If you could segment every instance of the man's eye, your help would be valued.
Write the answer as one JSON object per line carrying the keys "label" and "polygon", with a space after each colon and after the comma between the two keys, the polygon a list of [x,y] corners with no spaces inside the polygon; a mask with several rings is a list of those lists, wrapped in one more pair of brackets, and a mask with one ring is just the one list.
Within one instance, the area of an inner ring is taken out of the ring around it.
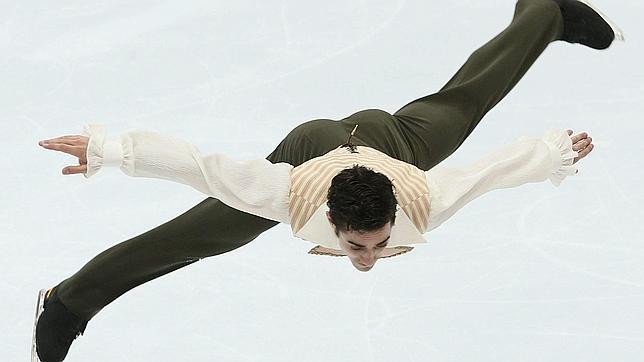
{"label": "man's eye", "polygon": [[[352,245],[351,250],[362,250],[362,248],[360,247],[353,247]],[[377,248],[384,248],[388,245],[380,245],[382,246],[377,246]]]}

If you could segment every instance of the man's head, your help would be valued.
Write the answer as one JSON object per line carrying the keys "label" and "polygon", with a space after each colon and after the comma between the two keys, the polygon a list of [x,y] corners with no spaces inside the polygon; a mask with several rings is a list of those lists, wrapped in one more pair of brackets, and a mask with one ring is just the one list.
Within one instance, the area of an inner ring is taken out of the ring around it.
{"label": "man's head", "polygon": [[356,165],[342,171],[332,179],[332,183],[327,196],[327,204],[330,210],[327,214],[327,218],[334,228],[341,248],[347,255],[354,266],[361,271],[367,271],[371,269],[384,250],[391,234],[391,229],[395,222],[395,217],[397,202],[393,191],[394,187],[390,180],[384,175],[362,166]]}

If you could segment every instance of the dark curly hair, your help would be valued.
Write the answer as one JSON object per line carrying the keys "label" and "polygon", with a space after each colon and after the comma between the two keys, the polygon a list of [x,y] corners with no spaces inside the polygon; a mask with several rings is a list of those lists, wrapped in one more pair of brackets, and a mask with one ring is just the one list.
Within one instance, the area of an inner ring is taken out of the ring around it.
{"label": "dark curly hair", "polygon": [[364,166],[355,165],[350,168],[344,169],[333,178],[327,196],[327,204],[330,210],[330,215],[336,227],[335,233],[339,236],[339,230],[364,232],[377,230],[383,227],[390,221],[394,226],[397,203],[394,192],[394,186],[387,176]]}

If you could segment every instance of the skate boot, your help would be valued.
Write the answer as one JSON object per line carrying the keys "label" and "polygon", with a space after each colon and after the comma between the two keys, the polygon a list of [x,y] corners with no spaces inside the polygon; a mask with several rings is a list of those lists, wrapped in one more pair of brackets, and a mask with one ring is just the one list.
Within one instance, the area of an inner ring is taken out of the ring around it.
{"label": "skate boot", "polygon": [[552,0],[556,2],[561,10],[564,22],[564,28],[561,40],[571,43],[578,43],[596,49],[606,49],[611,45],[614,39],[624,40],[622,31],[592,4],[587,0]]}
{"label": "skate boot", "polygon": [[82,319],[70,312],[62,303],[58,297],[56,287],[48,290],[41,290],[39,294],[36,315],[36,323],[34,329],[34,339],[32,349],[32,362],[58,362],[63,361],[67,354],[71,344],[76,337],[84,332],[88,321]]}

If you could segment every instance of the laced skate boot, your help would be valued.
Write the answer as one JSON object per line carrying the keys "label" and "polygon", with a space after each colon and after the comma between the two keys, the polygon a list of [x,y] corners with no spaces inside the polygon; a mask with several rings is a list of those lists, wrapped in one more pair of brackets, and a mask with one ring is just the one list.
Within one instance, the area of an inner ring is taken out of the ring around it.
{"label": "laced skate boot", "polygon": [[571,43],[578,43],[596,49],[606,49],[611,45],[614,39],[624,40],[622,31],[593,5],[587,0],[552,0],[556,2],[561,10],[564,22],[564,28],[561,40]]}
{"label": "laced skate boot", "polygon": [[58,362],[63,361],[67,354],[73,340],[84,332],[88,321],[82,319],[70,312],[62,303],[58,297],[56,287],[48,290],[41,290],[39,296],[36,317],[36,322],[34,336],[34,344],[32,348],[32,361],[47,362]]}

